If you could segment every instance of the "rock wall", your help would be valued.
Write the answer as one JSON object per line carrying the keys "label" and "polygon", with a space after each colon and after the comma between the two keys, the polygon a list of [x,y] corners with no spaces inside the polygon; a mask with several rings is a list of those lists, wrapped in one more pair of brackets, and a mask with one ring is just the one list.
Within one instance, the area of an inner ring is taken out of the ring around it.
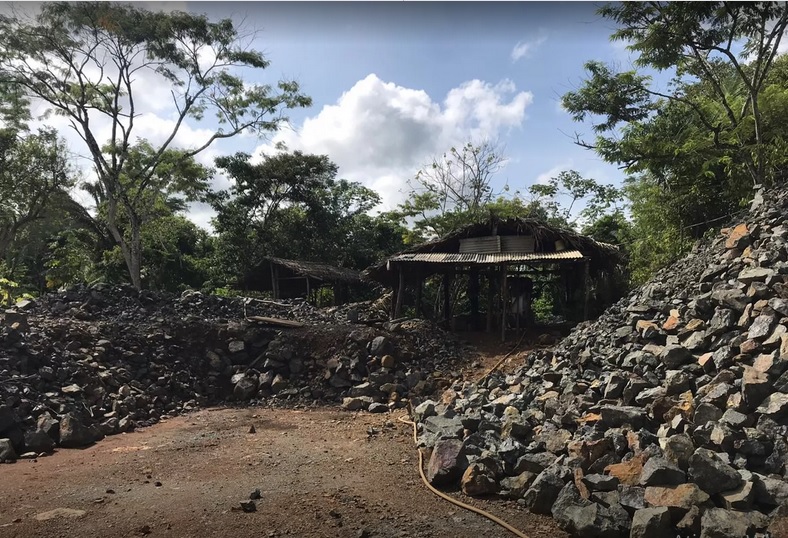
{"label": "rock wall", "polygon": [[784,189],[771,191],[754,202],[750,213],[608,309],[597,321],[580,325],[554,349],[531,353],[526,363],[512,375],[492,375],[481,386],[457,383],[438,401],[424,401],[416,410],[422,429],[421,444],[433,448],[429,471],[437,484],[448,476],[468,494],[496,494],[518,500],[533,512],[551,514],[564,529],[577,536],[744,536],[765,531],[788,502],[788,272],[788,192]]}

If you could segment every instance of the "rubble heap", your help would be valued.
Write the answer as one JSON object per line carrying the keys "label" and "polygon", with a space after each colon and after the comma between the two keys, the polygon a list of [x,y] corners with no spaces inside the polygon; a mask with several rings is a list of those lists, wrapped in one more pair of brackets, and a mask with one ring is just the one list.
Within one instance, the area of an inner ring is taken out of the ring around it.
{"label": "rubble heap", "polygon": [[[401,405],[410,394],[427,394],[448,386],[454,359],[464,354],[462,348],[440,332],[420,322],[390,323],[374,327],[346,321],[350,317],[363,321],[378,316],[370,302],[337,309],[317,309],[304,302],[247,301],[186,292],[180,296],[136,290],[126,286],[98,285],[49,294],[33,301],[24,301],[0,314],[0,462],[49,453],[56,447],[82,447],[110,434],[128,431],[200,407],[237,401],[271,405],[311,405],[321,402],[344,402],[345,408],[384,411]],[[301,322],[302,327],[286,328],[252,320],[260,316]]]}
{"label": "rubble heap", "polygon": [[480,385],[456,383],[438,400],[425,400],[414,410],[421,427],[421,445],[432,448],[427,474],[434,484],[457,485],[468,495],[495,494],[518,500],[535,513],[551,514],[570,534],[583,537],[748,536],[765,531],[775,517],[788,507],[788,269],[788,191],[782,189],[757,198],[749,214],[607,310],[597,321],[580,325],[554,349],[530,353],[526,363],[511,375],[493,374]]}

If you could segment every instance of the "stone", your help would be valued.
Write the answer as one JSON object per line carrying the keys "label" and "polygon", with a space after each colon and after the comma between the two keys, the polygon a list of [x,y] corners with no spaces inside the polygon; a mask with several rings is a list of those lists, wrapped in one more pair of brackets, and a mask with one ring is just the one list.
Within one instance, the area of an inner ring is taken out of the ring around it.
{"label": "stone", "polygon": [[601,422],[609,427],[619,427],[628,424],[638,429],[642,424],[644,420],[644,414],[642,408],[633,406],[625,406],[605,405],[600,408]]}
{"label": "stone", "polygon": [[16,460],[18,456],[10,439],[0,439],[0,462],[12,462]]}
{"label": "stone", "polygon": [[288,382],[286,378],[282,374],[277,374],[274,378],[271,383],[271,390],[275,393],[283,390],[287,388]]}
{"label": "stone", "polygon": [[761,267],[750,267],[742,270],[736,279],[745,284],[750,284],[755,281],[764,282],[769,277],[774,276],[774,270],[772,269]]}
{"label": "stone", "polygon": [[760,340],[764,339],[771,334],[771,330],[775,320],[774,316],[766,315],[758,315],[753,322],[748,331],[748,337],[752,339]]}
{"label": "stone", "polygon": [[383,336],[378,336],[373,339],[370,344],[370,353],[374,356],[378,357],[382,357],[385,355],[391,355],[393,351],[394,346],[390,340]]}
{"label": "stone", "polygon": [[381,367],[386,368],[394,368],[396,362],[394,356],[387,354],[388,355],[384,355],[381,359]]}
{"label": "stone", "polygon": [[754,485],[752,481],[745,481],[737,488],[733,490],[720,493],[726,509],[733,510],[745,511],[750,509],[752,505],[755,496]]}
{"label": "stone", "polygon": [[255,500],[244,500],[239,503],[241,511],[245,513],[249,513],[256,512],[257,508]]}
{"label": "stone", "polygon": [[60,426],[60,439],[59,443],[61,447],[68,448],[79,448],[87,446],[93,443],[97,440],[97,436],[76,417],[69,413],[61,417]]}
{"label": "stone", "polygon": [[663,452],[666,458],[680,469],[686,471],[689,463],[689,459],[695,451],[695,446],[688,434],[677,434],[667,438],[663,444]]}
{"label": "stone", "polygon": [[745,403],[752,408],[757,407],[772,390],[772,384],[770,383],[767,375],[758,371],[751,367],[745,365],[742,377],[741,390]]}
{"label": "stone", "polygon": [[436,416],[428,417],[423,424],[425,431],[432,433],[438,436],[438,438],[461,438],[464,428],[460,417],[454,417],[450,418],[438,415]]}
{"label": "stone", "polygon": [[606,473],[617,478],[624,485],[637,485],[641,476],[646,456],[640,453],[629,460],[620,463],[608,465],[605,469]]}
{"label": "stone", "polygon": [[644,498],[646,504],[653,507],[666,507],[672,510],[674,513],[679,514],[677,518],[681,517],[693,506],[701,506],[708,502],[710,498],[709,494],[700,489],[696,484],[690,483],[687,483],[674,486],[663,487],[659,486],[645,487]]}
{"label": "stone", "polygon": [[729,250],[736,249],[742,250],[750,244],[750,233],[746,224],[742,223],[731,229],[725,241],[725,248]]}
{"label": "stone", "polygon": [[700,538],[720,538],[743,537],[748,535],[749,526],[749,520],[739,513],[720,508],[709,508],[704,511],[701,520],[701,531]]}
{"label": "stone", "polygon": [[688,471],[691,478],[702,490],[711,495],[735,489],[743,482],[741,475],[734,469],[720,458],[716,453],[704,448],[698,448],[689,460],[689,466]]}
{"label": "stone", "polygon": [[771,394],[763,400],[761,404],[757,407],[756,412],[776,420],[783,418],[788,412],[788,394],[781,392],[777,392],[772,394]]}
{"label": "stone", "polygon": [[15,415],[13,411],[10,407],[4,405],[0,407],[0,433],[4,432],[9,429],[16,424],[16,419]]}
{"label": "stone", "polygon": [[55,441],[44,432],[45,431],[38,430],[25,434],[25,446],[27,450],[39,453],[51,453],[55,447]]}
{"label": "stone", "polygon": [[720,408],[709,403],[700,403],[696,408],[693,417],[693,421],[696,426],[701,426],[709,422],[715,422],[721,419],[723,412]]}
{"label": "stone", "polygon": [[342,404],[342,408],[351,411],[355,411],[368,408],[372,403],[374,403],[372,398],[367,396],[363,396],[359,397],[347,397],[343,398]]}
{"label": "stone", "polygon": [[661,457],[652,457],[644,464],[639,481],[640,486],[671,485],[683,484],[686,478],[685,473],[674,464]]}
{"label": "stone", "polygon": [[617,513],[602,504],[589,501],[580,496],[574,484],[570,482],[564,486],[558,496],[551,512],[561,528],[574,535],[601,538],[612,538],[621,536],[626,532],[628,525],[626,519],[622,517],[623,521],[617,521]]}
{"label": "stone", "polygon": [[513,477],[504,477],[500,482],[501,495],[511,499],[518,499],[522,497],[533,482],[537,475],[534,473],[525,471]]}
{"label": "stone", "polygon": [[542,514],[550,514],[553,506],[559,494],[564,486],[564,479],[560,468],[555,466],[546,469],[539,474],[524,495],[523,499],[525,504],[533,513]]}
{"label": "stone", "polygon": [[251,376],[243,375],[234,386],[233,391],[233,395],[237,401],[246,401],[252,398],[257,391],[258,387],[258,376]]}
{"label": "stone", "polygon": [[494,472],[486,466],[480,463],[473,463],[464,471],[461,481],[461,487],[463,492],[470,496],[483,496],[497,493],[498,486]]}
{"label": "stone", "polygon": [[616,491],[620,481],[614,476],[598,474],[589,474],[582,477],[582,481],[590,491]]}
{"label": "stone", "polygon": [[662,538],[671,535],[671,520],[669,512],[666,507],[657,507],[655,508],[645,508],[635,511],[631,525],[630,538]]}
{"label": "stone", "polygon": [[428,462],[426,473],[427,478],[430,483],[437,486],[455,482],[463,473],[467,464],[467,460],[464,456],[463,451],[463,442],[458,439],[445,439],[438,441],[433,449]]}
{"label": "stone", "polygon": [[748,304],[748,298],[745,293],[738,289],[717,289],[712,292],[712,299],[722,306],[727,307],[737,312],[742,313]]}
{"label": "stone", "polygon": [[667,345],[662,351],[659,356],[659,358],[666,368],[673,369],[680,367],[692,361],[693,357],[690,351],[683,346],[675,345]]}

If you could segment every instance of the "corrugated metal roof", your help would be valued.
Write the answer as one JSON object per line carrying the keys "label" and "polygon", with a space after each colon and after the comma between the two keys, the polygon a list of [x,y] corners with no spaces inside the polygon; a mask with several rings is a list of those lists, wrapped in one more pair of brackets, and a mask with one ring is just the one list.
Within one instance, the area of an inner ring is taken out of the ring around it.
{"label": "corrugated metal roof", "polygon": [[496,264],[510,262],[522,262],[553,261],[583,259],[583,255],[577,250],[569,250],[565,251],[541,253],[537,252],[531,253],[490,253],[486,254],[474,253],[414,253],[394,255],[389,261],[394,262],[419,262],[465,264]]}

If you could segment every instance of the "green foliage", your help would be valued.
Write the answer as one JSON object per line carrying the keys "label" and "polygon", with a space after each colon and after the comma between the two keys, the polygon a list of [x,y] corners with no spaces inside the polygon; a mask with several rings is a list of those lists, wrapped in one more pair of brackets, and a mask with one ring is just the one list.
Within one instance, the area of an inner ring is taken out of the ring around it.
{"label": "green foliage", "polygon": [[[141,229],[146,219],[145,211],[164,193],[181,192],[188,196],[201,190],[206,176],[191,159],[216,141],[246,132],[263,135],[275,130],[285,119],[284,110],[311,105],[310,99],[301,94],[296,83],[282,80],[277,86],[248,84],[235,73],[242,69],[265,69],[269,63],[259,51],[246,49],[241,45],[242,37],[229,19],[213,22],[203,16],[182,12],[152,12],[130,4],[103,2],[45,3],[32,22],[13,17],[0,17],[0,70],[6,80],[47,105],[48,112],[64,116],[84,141],[99,179],[94,191],[101,194],[106,204],[105,224],[121,251],[133,286],[141,287],[142,251]],[[135,139],[138,94],[147,90],[138,83],[140,70],[173,86],[172,104],[175,111],[171,130],[157,147]],[[200,120],[213,113],[219,127],[190,147],[179,149],[172,146],[177,134],[189,119]],[[90,119],[98,114],[110,122],[109,137],[104,141]],[[124,219],[130,233],[121,229]]]}
{"label": "green foliage", "polygon": [[22,291],[19,284],[4,277],[0,277],[0,306],[12,306],[18,301],[24,299],[31,299],[35,297],[32,294]]}

